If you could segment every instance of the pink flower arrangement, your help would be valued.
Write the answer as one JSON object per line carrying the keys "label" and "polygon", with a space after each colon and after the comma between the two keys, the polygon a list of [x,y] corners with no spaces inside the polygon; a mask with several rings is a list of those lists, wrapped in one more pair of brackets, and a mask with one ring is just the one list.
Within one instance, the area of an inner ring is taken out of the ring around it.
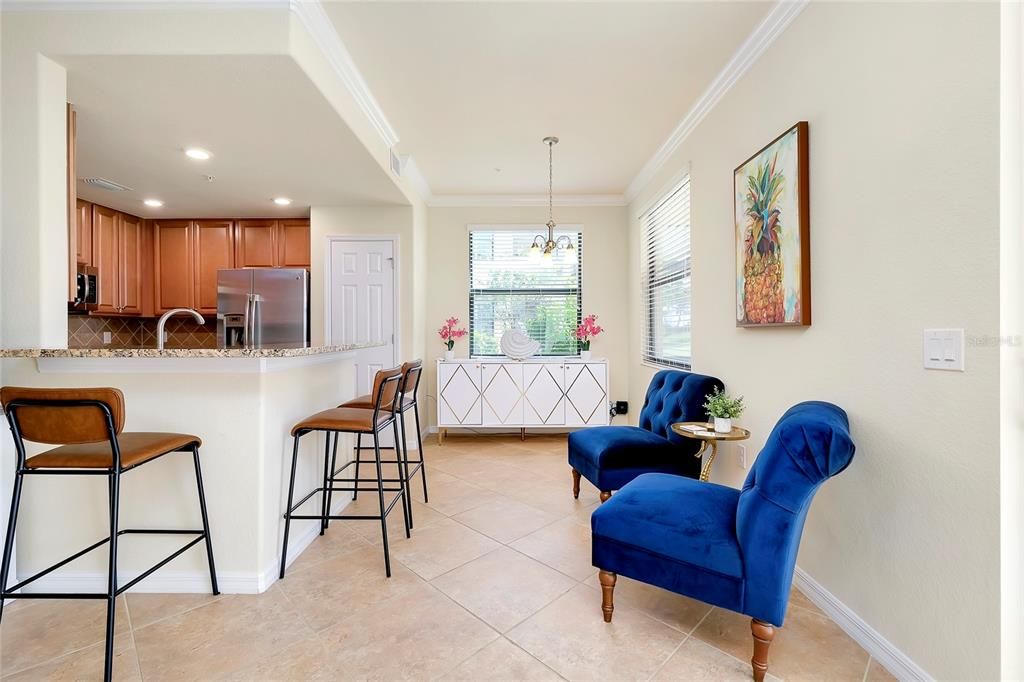
{"label": "pink flower arrangement", "polygon": [[454,349],[455,340],[464,337],[467,333],[466,329],[455,329],[459,323],[459,319],[455,317],[451,317],[446,320],[444,324],[438,331],[440,338],[449,351]]}
{"label": "pink flower arrangement", "polygon": [[584,317],[582,323],[576,328],[575,337],[579,343],[579,346],[582,351],[589,351],[592,338],[595,337],[604,331],[603,327],[596,324],[597,315],[591,314]]}

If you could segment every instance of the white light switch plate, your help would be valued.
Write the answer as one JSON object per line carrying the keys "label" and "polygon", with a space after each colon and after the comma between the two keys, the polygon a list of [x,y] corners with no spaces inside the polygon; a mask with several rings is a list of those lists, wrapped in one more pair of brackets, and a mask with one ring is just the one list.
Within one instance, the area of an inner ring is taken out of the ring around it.
{"label": "white light switch plate", "polygon": [[964,371],[964,329],[925,329],[923,336],[923,364],[926,369],[933,369],[955,371]]}
{"label": "white light switch plate", "polygon": [[112,335],[110,331],[105,331],[102,335],[102,340],[103,344],[108,345],[112,342]]}

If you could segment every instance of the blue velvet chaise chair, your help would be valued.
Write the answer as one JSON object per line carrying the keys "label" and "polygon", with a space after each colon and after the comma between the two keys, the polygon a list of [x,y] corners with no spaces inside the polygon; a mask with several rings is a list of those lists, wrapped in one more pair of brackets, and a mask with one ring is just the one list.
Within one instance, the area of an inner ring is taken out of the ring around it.
{"label": "blue velvet chaise chair", "polygon": [[671,424],[684,421],[702,421],[708,419],[704,407],[705,397],[715,388],[724,389],[722,382],[715,377],[675,370],[663,370],[656,373],[650,382],[639,420],[639,426],[603,426],[570,433],[568,440],[568,462],[572,469],[574,498],[579,496],[581,475],[599,489],[602,503],[614,492],[643,473],[664,473],[698,478],[702,461],[694,456],[699,448],[699,441],[678,436],[671,429]]}
{"label": "blue velvet chaise chair", "polygon": [[754,642],[752,662],[753,678],[760,682],[767,671],[767,653],[776,628],[783,625],[804,521],[815,492],[824,481],[846,469],[855,452],[845,411],[826,402],[803,402],[789,409],[775,426],[740,490],[672,475],[654,474],[641,475],[592,513],[592,564],[599,569],[605,622],[612,621],[614,585],[619,574],[752,617],[751,628]]}

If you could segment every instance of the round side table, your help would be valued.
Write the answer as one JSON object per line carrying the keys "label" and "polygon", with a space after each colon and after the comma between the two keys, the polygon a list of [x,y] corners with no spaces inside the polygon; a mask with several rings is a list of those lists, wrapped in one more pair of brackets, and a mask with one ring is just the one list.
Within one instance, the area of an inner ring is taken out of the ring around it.
{"label": "round side table", "polygon": [[[683,437],[700,440],[701,444],[699,449],[694,456],[703,460],[700,476],[700,480],[705,482],[709,479],[713,462],[717,453],[717,442],[722,441],[736,441],[748,439],[751,435],[749,430],[734,425],[729,433],[719,433],[714,431],[713,423],[701,422],[679,422],[671,425],[673,432]],[[710,451],[705,458],[705,452],[710,446]],[[702,427],[695,431],[694,427]]]}

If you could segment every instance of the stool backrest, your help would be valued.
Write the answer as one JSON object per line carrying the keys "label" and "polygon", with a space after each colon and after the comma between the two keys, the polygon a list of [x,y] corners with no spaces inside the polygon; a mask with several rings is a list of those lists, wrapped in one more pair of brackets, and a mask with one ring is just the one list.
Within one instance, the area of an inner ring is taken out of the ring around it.
{"label": "stool backrest", "polygon": [[64,445],[110,441],[113,435],[121,432],[124,425],[125,405],[123,393],[115,388],[33,388],[8,386],[0,389],[0,401],[16,436],[37,443]]}
{"label": "stool backrest", "polygon": [[652,377],[639,418],[640,427],[678,444],[685,449],[690,448],[696,449],[696,441],[676,435],[670,428],[673,423],[688,421],[703,421],[707,419],[707,414],[703,406],[707,394],[712,393],[715,387],[723,388],[722,382],[714,377],[677,370],[661,370]]}
{"label": "stool backrest", "polygon": [[382,411],[393,414],[398,404],[399,391],[402,375],[402,367],[380,370],[375,374],[371,396],[375,412]]}
{"label": "stool backrest", "polygon": [[807,401],[791,407],[776,424],[744,482],[737,507],[736,532],[745,562],[747,575],[747,607],[766,615],[757,617],[781,624],[786,611],[795,564],[805,519],[814,495],[823,482],[843,471],[852,461],[855,450],[846,413],[834,404],[818,401]]}
{"label": "stool backrest", "polygon": [[403,397],[407,396],[415,401],[422,372],[422,359],[417,359],[412,361],[406,362],[401,367],[403,378],[401,389]]}

